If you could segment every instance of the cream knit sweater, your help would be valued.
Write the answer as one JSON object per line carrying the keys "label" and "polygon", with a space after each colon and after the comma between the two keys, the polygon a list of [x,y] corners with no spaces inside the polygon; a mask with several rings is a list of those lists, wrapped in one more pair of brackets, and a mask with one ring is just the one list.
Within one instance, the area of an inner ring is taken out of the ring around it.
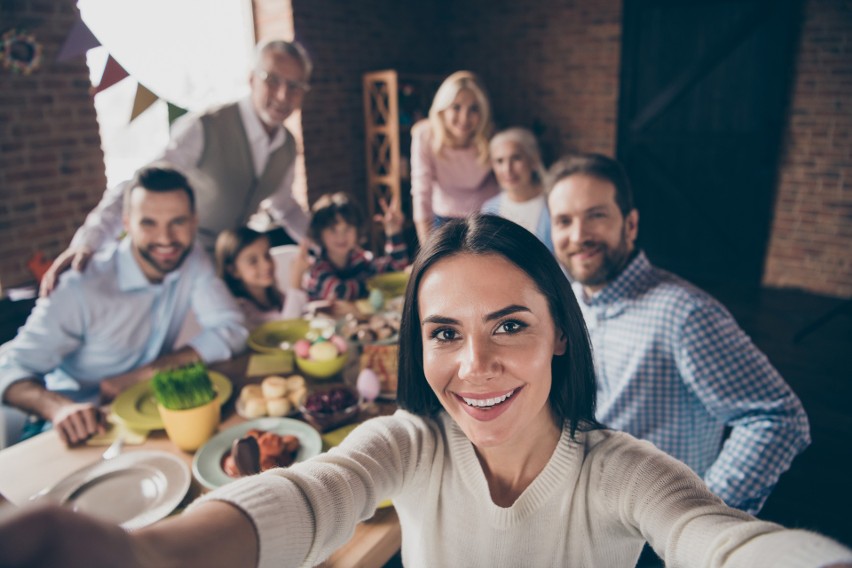
{"label": "cream knit sweater", "polygon": [[510,508],[497,507],[491,500],[486,479],[470,442],[446,413],[431,421],[400,410],[394,416],[372,419],[354,431],[339,447],[310,461],[234,482],[201,498],[224,500],[244,510],[254,522],[260,537],[260,567],[314,566],[347,541],[359,521],[370,517],[380,501],[392,497],[402,525],[403,561],[406,567],[634,567],[646,538],[669,566],[782,567],[817,567],[840,561],[852,561],[852,552],[832,540],[807,531],[789,530],[726,507],[687,467],[654,448],[623,433],[605,430],[579,433],[573,442],[566,429],[548,465]]}

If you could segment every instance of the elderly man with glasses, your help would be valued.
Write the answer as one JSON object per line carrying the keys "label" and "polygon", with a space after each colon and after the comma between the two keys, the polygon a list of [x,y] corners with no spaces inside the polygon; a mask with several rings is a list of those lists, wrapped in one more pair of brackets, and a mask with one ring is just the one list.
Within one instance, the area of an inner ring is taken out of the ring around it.
{"label": "elderly man with glasses", "polygon": [[[292,196],[296,150],[295,138],[281,123],[300,107],[308,87],[313,64],[306,50],[296,42],[272,40],[258,46],[249,80],[252,93],[244,99],[198,114],[187,115],[175,122],[168,146],[158,159],[168,162],[192,178],[197,189],[198,240],[210,253],[219,231],[246,223],[265,199],[264,210],[298,242],[306,235],[309,217]],[[70,266],[81,271],[93,253],[121,233],[121,198],[128,181],[106,190],[103,198],[74,236],[68,249],[60,254],[42,280],[42,295],[48,294],[55,286],[58,275]]]}

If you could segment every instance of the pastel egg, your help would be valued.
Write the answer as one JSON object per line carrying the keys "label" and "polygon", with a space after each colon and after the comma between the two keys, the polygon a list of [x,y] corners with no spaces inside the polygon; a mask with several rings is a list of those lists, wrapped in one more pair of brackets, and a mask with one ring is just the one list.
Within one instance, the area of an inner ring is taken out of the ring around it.
{"label": "pastel egg", "polygon": [[330,341],[337,349],[340,354],[345,353],[348,349],[348,345],[345,339],[338,335],[333,335],[330,339]]}
{"label": "pastel egg", "polygon": [[309,359],[316,361],[328,361],[336,358],[339,354],[337,349],[331,342],[321,342],[310,346],[308,353],[309,355]]}
{"label": "pastel egg", "polygon": [[295,343],[294,347],[294,351],[297,356],[303,358],[308,358],[311,345],[310,341],[306,339],[300,339]]}
{"label": "pastel egg", "polygon": [[380,393],[381,389],[381,383],[377,374],[371,368],[364,368],[359,374],[356,381],[356,387],[358,392],[361,397],[368,401],[372,401],[376,399]]}

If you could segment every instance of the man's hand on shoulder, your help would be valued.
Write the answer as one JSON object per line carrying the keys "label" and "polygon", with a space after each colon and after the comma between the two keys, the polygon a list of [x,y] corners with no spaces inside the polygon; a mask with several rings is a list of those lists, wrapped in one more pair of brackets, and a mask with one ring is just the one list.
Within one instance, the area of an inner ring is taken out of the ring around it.
{"label": "man's hand on shoulder", "polygon": [[84,441],[96,434],[104,433],[106,429],[106,422],[105,417],[98,407],[89,403],[69,403],[59,407],[49,418],[61,440],[67,445],[73,445]]}
{"label": "man's hand on shoulder", "polygon": [[63,272],[69,268],[80,271],[84,270],[88,262],[92,255],[92,251],[84,246],[79,247],[70,247],[64,251],[56,258],[42,278],[39,292],[40,296],[45,297],[49,295],[55,288],[59,277]]}

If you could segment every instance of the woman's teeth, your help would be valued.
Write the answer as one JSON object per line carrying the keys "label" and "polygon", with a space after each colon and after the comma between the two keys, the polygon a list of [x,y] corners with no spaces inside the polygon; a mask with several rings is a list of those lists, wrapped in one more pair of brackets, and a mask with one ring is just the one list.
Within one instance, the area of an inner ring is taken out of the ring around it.
{"label": "woman's teeth", "polygon": [[489,408],[501,403],[511,397],[515,391],[512,391],[504,395],[497,397],[485,399],[474,399],[462,397],[467,404],[478,408]]}

